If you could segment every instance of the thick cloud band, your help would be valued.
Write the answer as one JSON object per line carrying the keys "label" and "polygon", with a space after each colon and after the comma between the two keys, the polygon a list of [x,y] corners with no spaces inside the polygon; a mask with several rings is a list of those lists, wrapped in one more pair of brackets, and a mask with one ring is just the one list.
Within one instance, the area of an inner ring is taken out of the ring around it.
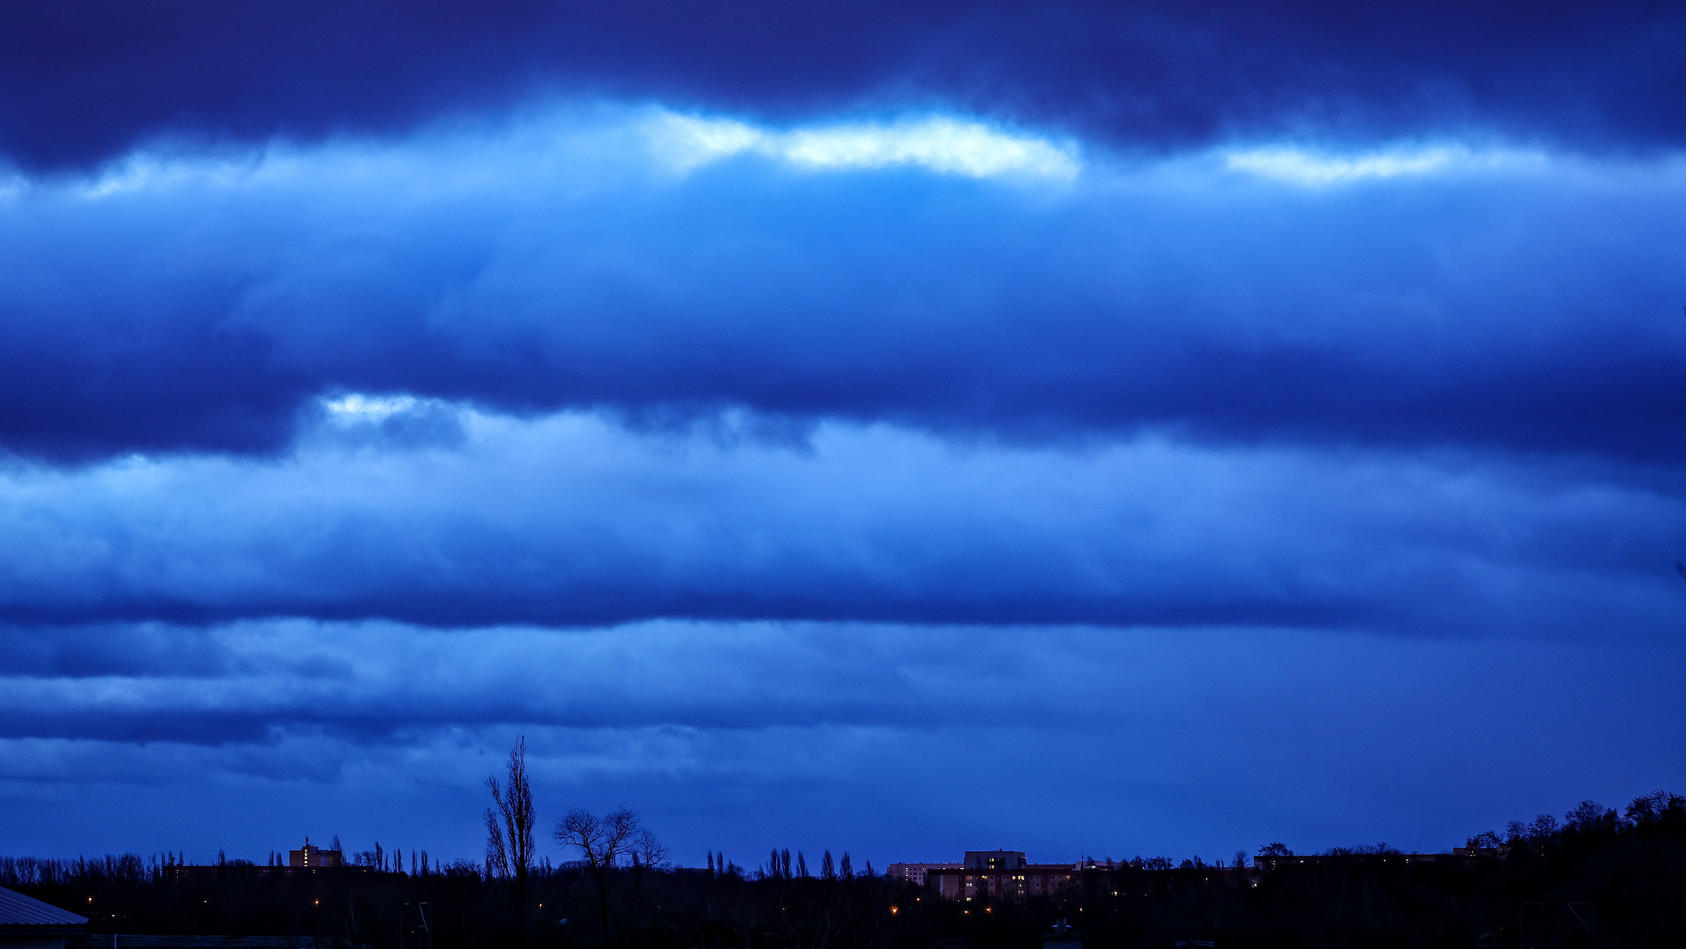
{"label": "thick cloud band", "polygon": [[[521,421],[435,406],[373,406],[343,401],[288,461],[258,464],[218,459],[135,460],[64,472],[17,471],[0,481],[0,622],[62,626],[121,619],[205,623],[255,617],[382,618],[442,627],[525,623],[581,627],[651,618],[857,620],[920,623],[1297,626],[1432,636],[1650,639],[1679,607],[1673,538],[1686,531],[1681,499],[1636,479],[1621,487],[1596,470],[1545,477],[1501,463],[1278,451],[1204,450],[1157,442],[1058,450],[955,445],[887,427],[824,426],[796,442],[767,441],[752,427],[636,435],[586,415]],[[408,411],[445,417],[410,428],[393,422]],[[1634,525],[1614,538],[1607,524]]]}
{"label": "thick cloud band", "polygon": [[1680,461],[1674,409],[1686,396],[1686,331],[1669,265],[1686,250],[1680,167],[1661,161],[1592,168],[1572,158],[1449,149],[1345,159],[1253,150],[1138,166],[1022,132],[943,120],[774,129],[613,108],[556,113],[513,130],[433,133],[388,146],[350,145],[222,159],[145,156],[88,182],[25,182],[0,212],[0,447],[27,457],[74,462],[138,451],[283,452],[318,397],[350,392],[447,398],[516,413],[592,407],[656,426],[740,408],[791,419],[885,420],[941,433],[1056,441],[1157,431],[1209,442],[1447,446]]}

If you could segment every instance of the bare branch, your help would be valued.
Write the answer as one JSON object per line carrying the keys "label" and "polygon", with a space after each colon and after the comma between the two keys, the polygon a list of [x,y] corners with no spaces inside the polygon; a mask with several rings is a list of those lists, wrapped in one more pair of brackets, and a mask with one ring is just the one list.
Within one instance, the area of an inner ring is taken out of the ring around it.
{"label": "bare branch", "polygon": [[[488,875],[508,877],[510,871],[508,853],[504,836],[501,829],[498,810],[487,808],[484,815],[488,834],[486,846],[486,861]],[[500,789],[494,777],[488,780],[494,800],[501,805]]]}
{"label": "bare branch", "polygon": [[653,869],[660,869],[666,865],[669,854],[668,848],[663,844],[649,830],[640,830],[636,841],[634,855],[636,860],[645,867]]}
{"label": "bare branch", "polygon": [[534,813],[531,790],[525,768],[525,744],[522,736],[512,748],[506,766],[509,782],[502,787],[494,776],[487,781],[495,805],[485,813],[488,834],[487,845],[488,872],[516,879],[518,892],[523,890],[533,862],[535,850],[533,838]]}

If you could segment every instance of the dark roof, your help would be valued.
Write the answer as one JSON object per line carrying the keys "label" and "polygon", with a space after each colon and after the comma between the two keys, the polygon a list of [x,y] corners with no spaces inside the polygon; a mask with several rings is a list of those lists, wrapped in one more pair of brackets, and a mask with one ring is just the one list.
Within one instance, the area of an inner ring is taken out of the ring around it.
{"label": "dark roof", "polygon": [[0,886],[0,927],[17,926],[86,926],[88,919]]}

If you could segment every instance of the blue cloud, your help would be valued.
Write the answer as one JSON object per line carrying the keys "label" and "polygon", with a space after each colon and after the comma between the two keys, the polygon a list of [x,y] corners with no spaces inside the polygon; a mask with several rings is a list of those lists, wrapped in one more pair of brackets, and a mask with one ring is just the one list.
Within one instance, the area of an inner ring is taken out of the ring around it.
{"label": "blue cloud", "polygon": [[[440,627],[528,623],[580,627],[650,618],[865,620],[922,623],[1089,623],[1115,626],[1290,625],[1434,636],[1655,637],[1681,605],[1669,566],[1686,519],[1680,496],[1592,469],[1551,475],[1492,459],[1199,448],[1153,440],[1090,447],[963,446],[888,426],[823,425],[798,444],[659,431],[637,434],[582,414],[524,420],[461,411],[461,441],[376,445],[346,438],[326,417],[286,461],[258,464],[218,459],[132,460],[73,470],[20,469],[7,476],[0,514],[0,620],[26,625],[156,619],[194,624],[264,616],[395,620]],[[1611,538],[1608,523],[1633,525]]]}
{"label": "blue cloud", "polygon": [[[1208,442],[1441,446],[1678,461],[1670,408],[1682,397],[1686,337],[1669,265],[1683,250],[1677,166],[1662,161],[1593,166],[1575,158],[1447,149],[1436,160],[1275,156],[1235,169],[1216,154],[1142,165],[1088,151],[1080,175],[972,181],[978,161],[1042,161],[1064,146],[980,126],[955,146],[950,126],[891,124],[815,132],[836,153],[911,167],[832,173],[785,166],[786,143],[675,173],[666,113],[604,109],[555,113],[512,129],[433,133],[394,144],[275,150],[249,159],[143,156],[98,180],[26,183],[0,223],[4,260],[0,443],[21,456],[73,462],[137,451],[284,452],[318,397],[354,392],[459,400],[514,414],[591,407],[640,423],[693,420],[736,408],[793,420],[876,419],[946,433],[1044,441],[1157,431]],[[1282,167],[1347,169],[1316,190],[1254,174]],[[1352,168],[1409,171],[1370,181]]]}

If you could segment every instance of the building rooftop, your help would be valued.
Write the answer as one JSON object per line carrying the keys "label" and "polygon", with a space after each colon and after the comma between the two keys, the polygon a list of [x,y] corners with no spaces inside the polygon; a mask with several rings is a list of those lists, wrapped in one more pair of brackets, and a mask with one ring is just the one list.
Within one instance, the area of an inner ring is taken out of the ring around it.
{"label": "building rooftop", "polygon": [[86,918],[0,886],[0,929],[7,927],[84,926],[89,922]]}

